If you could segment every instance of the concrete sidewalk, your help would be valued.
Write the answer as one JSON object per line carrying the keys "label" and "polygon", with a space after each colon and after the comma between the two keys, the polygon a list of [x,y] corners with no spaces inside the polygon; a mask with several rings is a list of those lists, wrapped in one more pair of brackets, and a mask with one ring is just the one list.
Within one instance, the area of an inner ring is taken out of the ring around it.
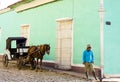
{"label": "concrete sidewalk", "polygon": [[89,80],[86,80],[86,79],[84,74],[79,73],[71,71],[63,70],[53,68],[49,67],[42,67],[45,69],[51,71],[58,72],[59,73],[71,75],[71,76],[80,78],[85,80],[87,81],[86,82],[90,81],[88,82],[99,82],[99,78],[98,81],[97,81],[91,76],[89,76]]}
{"label": "concrete sidewalk", "polygon": [[[84,79],[86,80],[86,81],[87,82],[87,80],[86,79],[85,79],[85,75],[83,74],[72,71],[69,71],[57,69],[49,67],[42,67],[47,70],[56,72],[64,74],[66,74],[70,75],[74,77],[78,77],[82,79]],[[103,81],[101,82],[120,82],[120,78],[105,78],[101,80]],[[89,76],[90,81],[89,79],[89,81],[92,82],[100,82],[99,78],[97,81],[96,81],[93,76]]]}
{"label": "concrete sidewalk", "polygon": [[120,78],[105,78],[104,77],[103,82],[120,82]]}

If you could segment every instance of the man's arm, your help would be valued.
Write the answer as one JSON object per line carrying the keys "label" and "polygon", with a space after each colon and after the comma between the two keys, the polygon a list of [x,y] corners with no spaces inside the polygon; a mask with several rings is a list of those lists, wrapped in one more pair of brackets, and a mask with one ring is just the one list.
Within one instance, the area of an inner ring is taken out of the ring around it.
{"label": "man's arm", "polygon": [[91,55],[92,55],[92,63],[94,63],[94,58],[93,51]]}
{"label": "man's arm", "polygon": [[83,59],[82,57],[83,61],[83,63],[84,65],[86,61],[85,58],[86,60],[85,52],[84,50],[83,55]]}

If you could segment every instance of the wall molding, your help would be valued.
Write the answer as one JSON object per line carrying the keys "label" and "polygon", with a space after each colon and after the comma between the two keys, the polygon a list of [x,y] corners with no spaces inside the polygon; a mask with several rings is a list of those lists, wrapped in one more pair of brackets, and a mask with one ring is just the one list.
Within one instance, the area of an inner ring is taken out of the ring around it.
{"label": "wall molding", "polygon": [[0,14],[2,14],[11,10],[10,8],[8,8],[0,10]]}
{"label": "wall molding", "polygon": [[18,12],[32,8],[42,5],[48,3],[55,1],[57,0],[35,0],[29,3],[25,4],[24,4],[20,6],[18,6],[18,7],[14,9],[17,13]]}

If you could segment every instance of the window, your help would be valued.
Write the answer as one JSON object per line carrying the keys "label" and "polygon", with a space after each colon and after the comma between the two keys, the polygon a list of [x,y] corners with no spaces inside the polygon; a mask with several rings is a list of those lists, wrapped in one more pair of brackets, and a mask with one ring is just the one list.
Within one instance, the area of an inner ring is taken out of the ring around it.
{"label": "window", "polygon": [[11,44],[11,48],[16,48],[16,41],[12,41]]}
{"label": "window", "polygon": [[26,25],[22,25],[21,28],[21,35],[20,33],[21,37],[23,37],[27,38],[26,46],[27,45],[28,47],[29,43],[29,39],[30,31],[30,27],[27,23]]}

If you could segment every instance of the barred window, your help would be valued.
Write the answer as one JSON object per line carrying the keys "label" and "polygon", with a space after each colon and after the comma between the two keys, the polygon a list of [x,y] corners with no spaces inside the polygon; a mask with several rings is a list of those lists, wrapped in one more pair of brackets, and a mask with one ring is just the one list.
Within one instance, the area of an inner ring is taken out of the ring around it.
{"label": "barred window", "polygon": [[23,37],[27,38],[27,40],[26,45],[29,46],[29,40],[30,30],[30,26],[27,24],[23,25],[21,27],[21,34],[20,32],[21,37]]}

